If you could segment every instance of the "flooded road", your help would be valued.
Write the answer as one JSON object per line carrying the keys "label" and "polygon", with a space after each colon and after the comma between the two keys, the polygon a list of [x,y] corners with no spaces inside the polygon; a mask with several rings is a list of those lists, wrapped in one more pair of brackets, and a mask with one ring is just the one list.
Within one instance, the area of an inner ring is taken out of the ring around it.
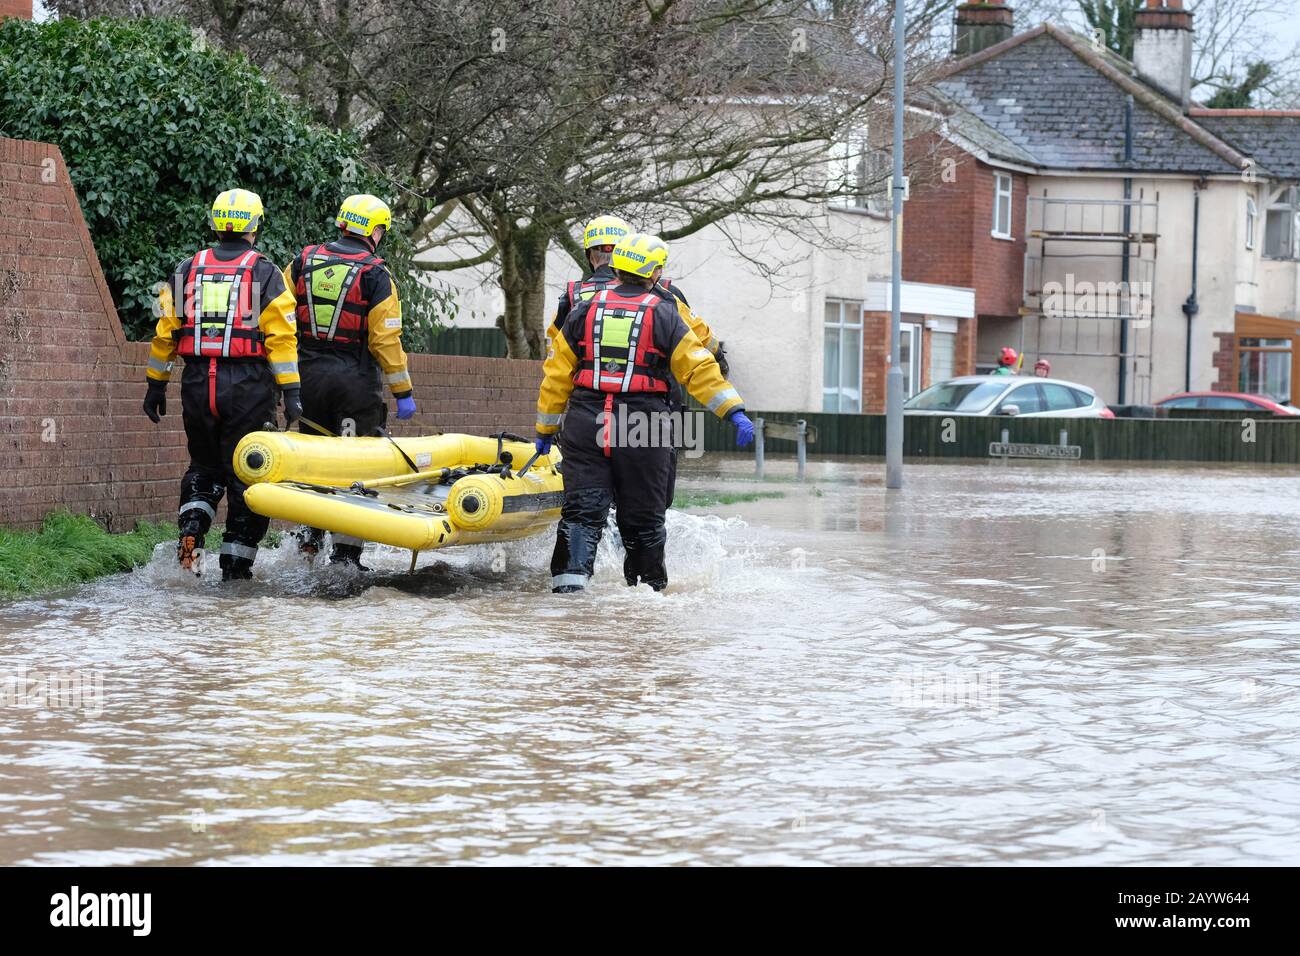
{"label": "flooded road", "polygon": [[[605,554],[593,589],[581,597],[549,594],[549,536],[501,552],[488,547],[428,556],[408,579],[405,553],[366,556],[380,572],[368,582],[330,571],[309,573],[289,548],[262,553],[258,581],[231,587],[180,576],[161,552],[148,568],[67,594],[0,607],[0,682],[9,676],[10,698],[0,709],[0,864],[229,863],[1300,864],[1300,472],[1282,470],[1128,467],[1049,462],[908,465],[906,490],[886,495],[881,464],[811,463],[809,484],[794,484],[789,462],[770,462],[767,483],[747,481],[753,461],[708,455],[688,471],[678,491],[780,492],[784,496],[670,515],[669,593],[625,589],[616,560]],[[53,674],[76,677],[75,699],[39,692]],[[14,699],[14,674],[25,674],[28,699]]]}

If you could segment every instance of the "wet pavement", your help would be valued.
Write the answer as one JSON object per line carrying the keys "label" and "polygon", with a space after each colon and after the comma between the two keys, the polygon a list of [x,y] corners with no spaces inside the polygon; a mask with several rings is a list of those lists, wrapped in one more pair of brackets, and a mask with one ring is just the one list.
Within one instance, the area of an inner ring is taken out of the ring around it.
{"label": "wet pavement", "polygon": [[180,576],[162,549],[149,567],[64,594],[0,607],[0,863],[516,863],[1269,864],[1300,863],[1300,472],[1285,469],[1104,466],[1070,461],[909,465],[905,490],[885,493],[880,463],[812,462],[809,484],[794,483],[790,461],[769,461],[767,482],[749,481],[752,460],[713,455],[689,464],[680,491],[780,491],[784,496],[670,515],[669,592],[627,589],[610,554],[587,595],[549,594],[549,538],[427,555],[409,577],[405,552],[368,555],[374,576],[308,569],[288,548],[263,552],[256,581],[233,586]]}

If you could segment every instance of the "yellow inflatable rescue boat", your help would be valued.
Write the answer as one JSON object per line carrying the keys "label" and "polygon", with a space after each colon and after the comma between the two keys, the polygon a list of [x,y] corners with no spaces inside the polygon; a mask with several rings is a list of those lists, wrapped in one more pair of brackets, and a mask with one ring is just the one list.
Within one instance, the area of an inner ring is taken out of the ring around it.
{"label": "yellow inflatable rescue boat", "polygon": [[558,449],[540,457],[528,441],[505,432],[489,438],[457,434],[407,438],[329,437],[286,432],[253,432],[240,441],[234,455],[235,472],[249,487],[244,497],[252,511],[265,516],[418,552],[461,544],[489,543],[524,538],[544,531],[558,520],[564,494]]}

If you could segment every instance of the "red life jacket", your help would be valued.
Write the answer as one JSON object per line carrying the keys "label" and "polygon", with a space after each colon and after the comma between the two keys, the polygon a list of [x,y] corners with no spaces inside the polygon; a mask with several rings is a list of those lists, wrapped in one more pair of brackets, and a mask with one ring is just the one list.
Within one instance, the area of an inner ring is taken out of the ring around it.
{"label": "red life jacket", "polygon": [[343,346],[368,347],[366,318],[370,305],[362,293],[362,276],[370,270],[383,267],[383,260],[369,252],[341,252],[327,249],[325,244],[305,247],[299,258],[299,272],[295,286],[297,327],[300,340],[311,340]]}
{"label": "red life jacket", "polygon": [[[608,277],[588,277],[584,279],[570,281],[567,285],[567,293],[570,309],[584,301],[584,293],[588,300],[597,293],[612,284],[617,284],[617,278],[612,275]],[[566,316],[559,316],[561,324]]]}
{"label": "red life jacket", "polygon": [[236,359],[264,358],[266,353],[259,323],[261,310],[256,307],[254,268],[262,256],[252,249],[237,259],[223,262],[205,248],[193,257],[182,298],[183,324],[174,334],[178,342],[177,351],[180,356],[205,356]]}
{"label": "red life jacket", "polygon": [[579,365],[573,379],[575,385],[604,392],[642,392],[663,393],[669,390],[665,355],[654,346],[654,309],[662,299],[652,291],[633,297],[619,295],[610,288],[603,288],[592,301],[585,316],[582,338],[579,342]]}

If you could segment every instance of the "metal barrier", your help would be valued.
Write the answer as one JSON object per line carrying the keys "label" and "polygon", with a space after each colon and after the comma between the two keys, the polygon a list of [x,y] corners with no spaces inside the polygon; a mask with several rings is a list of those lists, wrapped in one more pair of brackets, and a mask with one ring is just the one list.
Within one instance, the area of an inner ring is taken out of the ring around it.
{"label": "metal barrier", "polygon": [[797,446],[797,479],[802,482],[805,478],[807,451],[807,444],[817,442],[817,427],[807,425],[806,420],[800,419],[793,423],[783,422],[770,422],[761,417],[754,419],[755,439],[756,478],[761,480],[764,476],[765,454],[765,438],[794,441]]}

